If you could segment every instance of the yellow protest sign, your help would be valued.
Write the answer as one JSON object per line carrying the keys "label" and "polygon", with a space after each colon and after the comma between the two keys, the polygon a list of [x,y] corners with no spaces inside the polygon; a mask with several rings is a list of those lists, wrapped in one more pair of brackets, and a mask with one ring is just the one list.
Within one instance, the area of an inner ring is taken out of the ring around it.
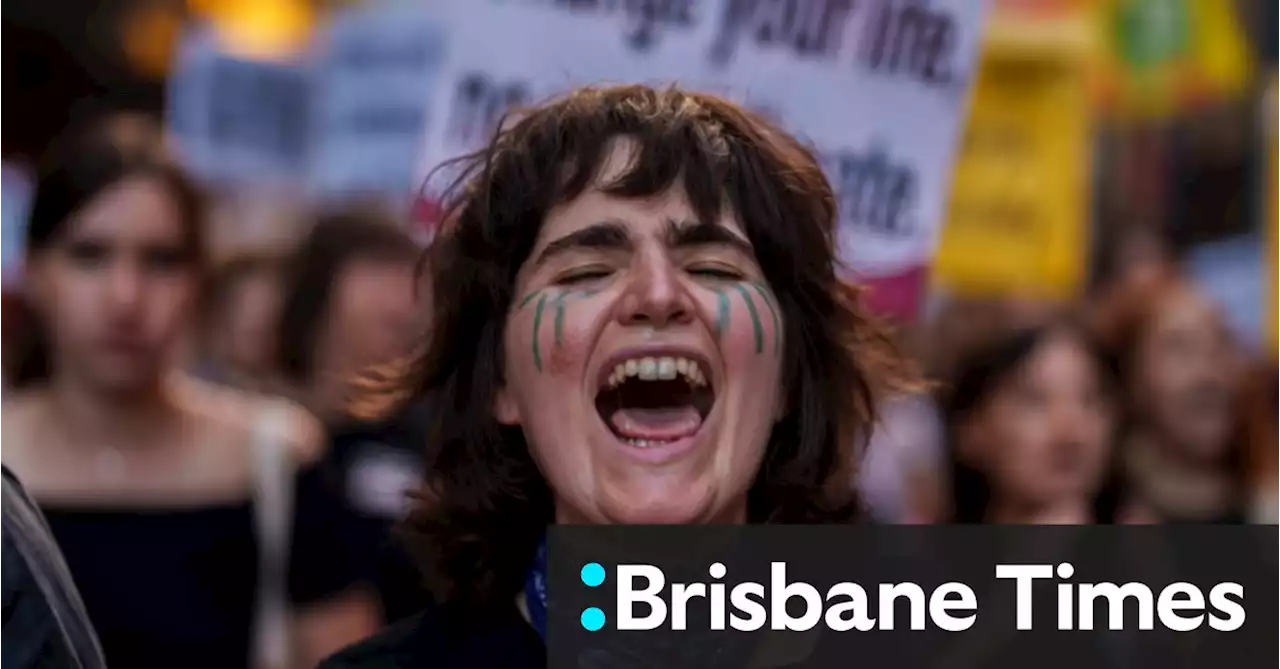
{"label": "yellow protest sign", "polygon": [[[1084,281],[1088,237],[1091,146],[1091,123],[1087,40],[1060,43],[1055,49],[1025,49],[1017,36],[1028,31],[997,28],[990,30],[971,104],[970,115],[955,169],[949,209],[934,267],[935,284],[949,293],[965,295],[1016,294],[1053,298],[1071,297]],[[1081,23],[1063,22],[1082,31]]]}
{"label": "yellow protest sign", "polygon": [[1277,320],[1280,315],[1277,302],[1280,298],[1280,287],[1278,283],[1278,244],[1280,236],[1280,183],[1280,130],[1277,126],[1280,121],[1280,109],[1278,101],[1277,76],[1273,73],[1271,84],[1266,96],[1263,120],[1267,145],[1267,157],[1265,170],[1267,201],[1267,206],[1263,209],[1267,218],[1262,224],[1266,242],[1267,261],[1265,265],[1264,288],[1265,340],[1273,356],[1280,354],[1280,339]]}

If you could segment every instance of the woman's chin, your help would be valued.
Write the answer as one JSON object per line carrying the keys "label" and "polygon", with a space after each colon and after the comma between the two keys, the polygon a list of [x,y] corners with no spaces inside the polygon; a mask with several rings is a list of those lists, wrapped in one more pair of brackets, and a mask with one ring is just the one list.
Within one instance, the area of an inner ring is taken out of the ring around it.
{"label": "woman's chin", "polygon": [[609,524],[645,525],[668,525],[701,524],[716,522],[731,522],[731,514],[710,490],[700,495],[688,487],[678,490],[669,490],[666,494],[637,496],[607,505],[602,511]]}

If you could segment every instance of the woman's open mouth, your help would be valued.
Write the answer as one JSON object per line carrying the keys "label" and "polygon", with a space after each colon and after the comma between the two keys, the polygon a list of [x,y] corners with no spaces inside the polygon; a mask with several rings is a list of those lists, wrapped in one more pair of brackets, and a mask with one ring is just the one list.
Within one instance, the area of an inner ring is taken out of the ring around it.
{"label": "woman's open mouth", "polygon": [[601,419],[619,440],[637,447],[648,448],[670,444],[696,435],[714,406],[715,392],[711,384],[708,364],[698,358],[686,355],[633,356],[620,361],[605,371],[595,402]]}

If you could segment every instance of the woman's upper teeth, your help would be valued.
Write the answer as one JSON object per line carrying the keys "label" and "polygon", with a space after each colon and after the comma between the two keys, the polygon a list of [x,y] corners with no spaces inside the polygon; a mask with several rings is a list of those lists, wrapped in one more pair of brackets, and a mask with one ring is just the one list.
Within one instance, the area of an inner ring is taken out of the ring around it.
{"label": "woman's upper teeth", "polygon": [[663,357],[645,357],[630,359],[617,364],[609,376],[608,383],[609,388],[617,386],[631,376],[643,380],[673,380],[679,376],[685,378],[690,385],[697,387],[707,384],[705,373],[696,361],[681,357],[661,356]]}

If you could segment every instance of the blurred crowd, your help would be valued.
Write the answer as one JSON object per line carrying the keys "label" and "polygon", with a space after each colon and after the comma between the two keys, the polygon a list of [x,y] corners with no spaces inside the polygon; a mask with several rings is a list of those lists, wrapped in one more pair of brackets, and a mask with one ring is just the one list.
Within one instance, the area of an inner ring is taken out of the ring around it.
{"label": "blurred crowd", "polygon": [[[149,121],[120,115],[63,137],[39,176],[26,232],[27,254],[21,293],[10,292],[4,301],[4,458],[46,515],[110,656],[135,667],[165,638],[175,653],[209,658],[208,666],[230,667],[252,642],[249,635],[271,589],[258,581],[278,575],[279,596],[302,606],[300,633],[310,662],[429,603],[411,559],[396,543],[394,529],[420,476],[421,428],[431,417],[409,411],[388,421],[365,422],[349,412],[361,372],[409,355],[431,326],[419,279],[420,245],[391,214],[360,204],[317,212],[291,247],[208,259],[204,246],[206,210],[198,189],[160,149]],[[1115,523],[1276,521],[1277,377],[1274,359],[1237,344],[1217,305],[1172,261],[1155,254],[1100,287],[1097,299],[1080,305],[1009,299],[951,299],[918,322],[897,329],[933,383],[924,393],[884,399],[878,430],[868,439],[858,479],[870,516],[887,523]],[[298,476],[286,484],[258,474],[262,454],[274,452]],[[285,485],[294,486],[295,499],[274,521],[258,506]],[[256,571],[258,554],[282,556],[280,569]],[[279,554],[267,549],[284,532]]]}

